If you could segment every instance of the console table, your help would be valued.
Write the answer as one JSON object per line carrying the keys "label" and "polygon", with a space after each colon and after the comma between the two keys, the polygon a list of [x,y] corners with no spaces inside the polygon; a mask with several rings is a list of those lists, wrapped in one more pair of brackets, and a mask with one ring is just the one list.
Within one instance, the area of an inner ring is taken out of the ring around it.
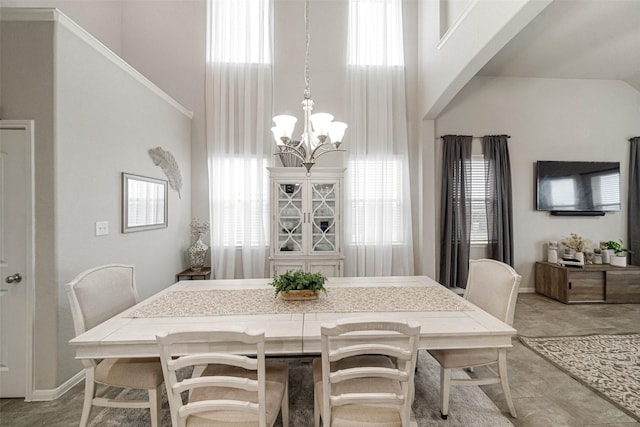
{"label": "console table", "polygon": [[640,303],[640,266],[615,267],[608,264],[596,265],[587,265],[580,267],[561,266],[557,264],[545,262],[537,262],[535,266],[535,288],[536,292],[565,303],[580,303],[589,302],[612,303]]}

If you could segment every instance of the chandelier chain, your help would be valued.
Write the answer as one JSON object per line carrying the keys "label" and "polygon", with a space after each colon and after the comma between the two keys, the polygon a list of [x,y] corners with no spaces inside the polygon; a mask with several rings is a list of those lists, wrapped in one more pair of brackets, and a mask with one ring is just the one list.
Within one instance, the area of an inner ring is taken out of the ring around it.
{"label": "chandelier chain", "polygon": [[310,85],[309,56],[310,37],[309,18],[310,3],[309,0],[306,0],[305,5],[305,32],[306,36],[305,43],[306,41],[305,50],[305,84],[304,99],[311,99]]}

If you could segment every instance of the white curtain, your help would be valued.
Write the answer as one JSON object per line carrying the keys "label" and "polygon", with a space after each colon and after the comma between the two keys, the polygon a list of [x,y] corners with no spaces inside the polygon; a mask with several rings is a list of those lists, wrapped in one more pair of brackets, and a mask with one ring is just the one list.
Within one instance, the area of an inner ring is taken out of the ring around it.
{"label": "white curtain", "polygon": [[410,199],[408,147],[404,73],[401,0],[350,0],[349,17],[348,66],[348,107],[349,141],[346,146],[348,160],[345,183],[345,272],[347,276],[371,276],[410,275],[414,273]]}
{"label": "white curtain", "polygon": [[206,131],[210,195],[211,259],[214,278],[250,278],[267,276],[268,235],[268,186],[266,166],[270,160],[272,147],[270,134],[272,101],[272,0],[208,0],[208,47],[206,77]]}

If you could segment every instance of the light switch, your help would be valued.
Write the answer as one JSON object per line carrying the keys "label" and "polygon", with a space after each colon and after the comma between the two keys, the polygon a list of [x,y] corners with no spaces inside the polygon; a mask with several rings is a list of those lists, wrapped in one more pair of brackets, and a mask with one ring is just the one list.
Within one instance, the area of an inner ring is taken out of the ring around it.
{"label": "light switch", "polygon": [[109,225],[108,221],[97,221],[95,224],[95,234],[96,236],[107,235],[109,234]]}

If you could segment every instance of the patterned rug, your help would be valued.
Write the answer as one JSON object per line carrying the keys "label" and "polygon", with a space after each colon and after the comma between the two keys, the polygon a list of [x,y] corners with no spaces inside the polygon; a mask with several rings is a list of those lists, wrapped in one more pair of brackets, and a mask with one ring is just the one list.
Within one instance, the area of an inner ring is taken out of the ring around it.
{"label": "patterned rug", "polygon": [[622,334],[620,335],[600,335],[557,337],[544,337],[538,338],[520,337],[521,341],[527,346],[579,381],[588,386],[604,397],[624,410],[630,415],[640,421],[640,334]]}

